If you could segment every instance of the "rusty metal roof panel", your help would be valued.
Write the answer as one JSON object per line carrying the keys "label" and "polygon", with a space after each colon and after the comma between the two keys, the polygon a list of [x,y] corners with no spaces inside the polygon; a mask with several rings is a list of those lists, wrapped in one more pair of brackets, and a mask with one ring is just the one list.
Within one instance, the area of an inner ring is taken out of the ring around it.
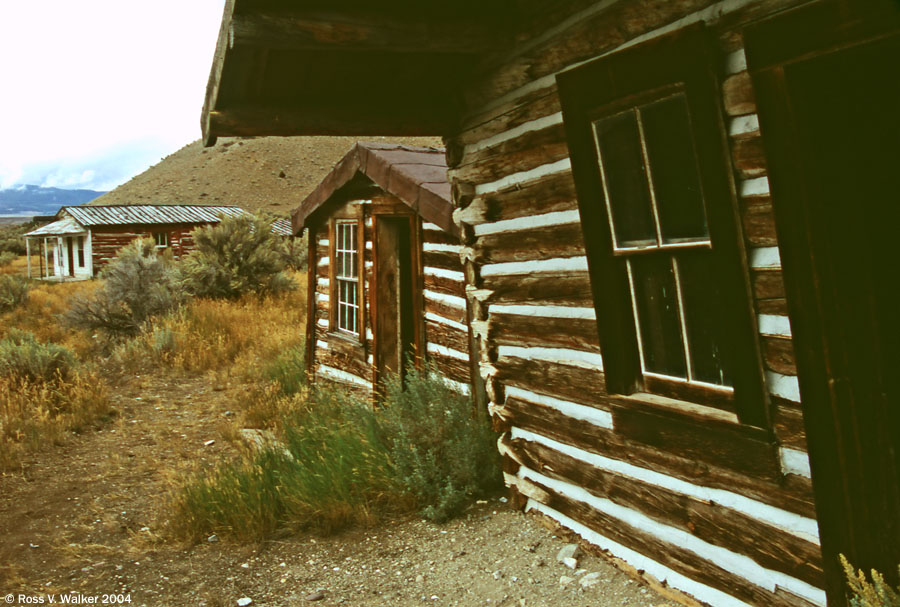
{"label": "rusty metal roof panel", "polygon": [[248,214],[246,210],[233,206],[181,205],[111,205],[109,206],[70,206],[61,208],[83,226],[163,224],[190,224],[218,222],[221,215],[232,217]]}
{"label": "rusty metal roof panel", "polygon": [[43,226],[25,234],[24,237],[34,237],[77,234],[82,234],[86,232],[85,228],[70,217],[63,217],[63,218]]}

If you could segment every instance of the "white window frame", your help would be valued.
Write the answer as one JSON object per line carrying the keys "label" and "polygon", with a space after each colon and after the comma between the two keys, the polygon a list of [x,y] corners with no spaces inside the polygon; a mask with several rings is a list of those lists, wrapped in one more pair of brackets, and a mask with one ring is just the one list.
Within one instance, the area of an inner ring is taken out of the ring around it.
{"label": "white window frame", "polygon": [[169,247],[169,236],[168,232],[154,232],[154,240],[156,248],[161,249]]}
{"label": "white window frame", "polygon": [[359,275],[359,221],[355,220],[335,220],[334,268],[333,301],[335,306],[333,330],[357,337],[360,335],[360,301],[361,293]]}

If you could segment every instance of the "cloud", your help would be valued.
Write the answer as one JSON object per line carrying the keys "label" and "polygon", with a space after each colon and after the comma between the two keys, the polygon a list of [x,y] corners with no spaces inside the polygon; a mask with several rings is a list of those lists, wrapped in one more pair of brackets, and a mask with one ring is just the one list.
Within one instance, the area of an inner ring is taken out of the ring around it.
{"label": "cloud", "polygon": [[121,172],[127,167],[136,172],[199,137],[199,116],[225,0],[157,0],[149,4],[108,0],[0,2],[0,80],[3,86],[0,105],[0,189],[17,184],[51,182],[110,187],[134,175]]}
{"label": "cloud", "polygon": [[172,151],[168,142],[153,138],[146,138],[101,149],[84,156],[76,156],[35,163],[18,167],[9,175],[15,175],[15,179],[5,183],[0,177],[0,189],[11,187],[15,184],[29,184],[70,189],[89,189],[108,192],[159,161]]}

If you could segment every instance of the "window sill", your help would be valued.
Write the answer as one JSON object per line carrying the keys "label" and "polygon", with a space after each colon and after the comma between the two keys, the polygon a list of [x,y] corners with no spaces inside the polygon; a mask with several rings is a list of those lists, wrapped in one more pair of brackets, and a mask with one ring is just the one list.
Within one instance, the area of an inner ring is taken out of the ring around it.
{"label": "window sill", "polygon": [[326,333],[326,337],[336,339],[353,345],[362,349],[363,344],[359,335],[332,330]]}
{"label": "window sill", "polygon": [[628,395],[613,394],[608,397],[617,404],[660,412],[668,412],[684,417],[696,418],[741,426],[741,424],[736,413],[713,406],[694,403],[645,392],[638,392]]}

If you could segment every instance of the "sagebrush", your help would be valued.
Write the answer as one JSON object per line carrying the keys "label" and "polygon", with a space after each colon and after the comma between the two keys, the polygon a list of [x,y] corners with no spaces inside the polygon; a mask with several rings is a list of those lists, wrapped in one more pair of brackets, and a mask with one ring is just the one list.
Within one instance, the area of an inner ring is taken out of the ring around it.
{"label": "sagebrush", "polygon": [[473,497],[498,489],[502,482],[495,434],[491,429],[485,412],[476,412],[471,400],[452,389],[432,368],[418,369],[411,367],[403,380],[396,376],[387,382],[384,405],[377,418],[380,434],[391,457],[393,474],[405,491],[416,499],[425,518],[437,522],[445,521],[461,511]]}
{"label": "sagebrush", "polygon": [[137,239],[121,249],[102,271],[103,285],[88,297],[77,297],[64,318],[72,327],[101,332],[112,338],[137,335],[147,320],[175,308],[183,302],[184,295],[170,256],[158,254],[154,241],[147,239]]}
{"label": "sagebrush", "polygon": [[[847,579],[849,589],[852,594],[850,598],[850,607],[900,607],[900,585],[895,590],[885,581],[883,575],[873,569],[871,573],[871,583],[862,570],[855,570],[844,556],[840,555],[841,562]],[[898,565],[898,574],[900,574],[900,565]]]}
{"label": "sagebrush", "polygon": [[0,375],[30,381],[53,382],[63,382],[70,377],[76,366],[75,356],[65,347],[51,343],[44,344],[38,341],[33,334],[16,329],[10,329],[4,339],[0,340]]}
{"label": "sagebrush", "polygon": [[19,257],[19,254],[11,251],[4,251],[0,253],[0,267],[6,266],[10,264]]}
{"label": "sagebrush", "polygon": [[24,277],[8,274],[0,275],[0,312],[4,312],[12,310],[22,305],[27,301],[30,288],[30,281]]}
{"label": "sagebrush", "polygon": [[259,216],[244,215],[236,217],[223,217],[218,224],[199,228],[193,232],[195,248],[179,263],[183,286],[192,295],[215,298],[236,298],[248,293],[270,294],[295,288],[296,284],[287,273],[290,257],[283,238],[272,232],[272,219]]}

